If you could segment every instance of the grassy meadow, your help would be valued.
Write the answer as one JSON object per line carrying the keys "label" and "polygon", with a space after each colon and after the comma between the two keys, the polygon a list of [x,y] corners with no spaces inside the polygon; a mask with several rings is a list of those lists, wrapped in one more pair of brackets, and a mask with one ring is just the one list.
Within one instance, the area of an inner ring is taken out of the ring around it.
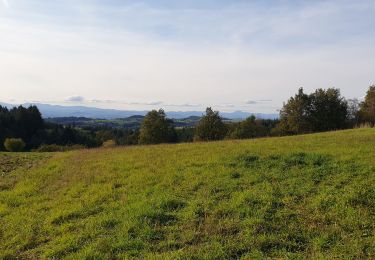
{"label": "grassy meadow", "polygon": [[92,149],[51,154],[26,153],[16,154],[0,154],[0,258],[111,259],[133,258],[172,259],[221,259],[236,258],[251,259],[268,258],[321,259],[344,258],[375,258],[375,129],[352,130],[300,136],[239,141],[225,141],[221,142]]}

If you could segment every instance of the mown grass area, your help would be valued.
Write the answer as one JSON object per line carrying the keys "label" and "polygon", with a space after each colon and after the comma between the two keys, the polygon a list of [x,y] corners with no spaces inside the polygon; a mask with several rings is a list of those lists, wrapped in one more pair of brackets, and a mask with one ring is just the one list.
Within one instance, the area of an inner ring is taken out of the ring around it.
{"label": "mown grass area", "polygon": [[252,140],[103,149],[59,153],[30,169],[19,168],[1,177],[0,186],[10,182],[6,189],[0,189],[0,257],[89,259],[128,258],[184,259],[263,258],[375,258],[375,129],[360,129],[303,136]]}

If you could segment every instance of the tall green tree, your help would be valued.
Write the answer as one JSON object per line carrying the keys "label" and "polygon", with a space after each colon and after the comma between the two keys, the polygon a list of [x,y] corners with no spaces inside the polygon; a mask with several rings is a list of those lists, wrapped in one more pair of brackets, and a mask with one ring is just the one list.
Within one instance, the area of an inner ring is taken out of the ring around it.
{"label": "tall green tree", "polygon": [[227,132],[227,128],[220,115],[218,111],[214,111],[209,106],[206,110],[206,114],[204,115],[196,126],[194,139],[198,141],[208,141],[221,140],[225,137]]}
{"label": "tall green tree", "polygon": [[327,131],[331,130],[342,129],[346,127],[348,116],[348,105],[346,100],[342,97],[339,89],[334,88],[330,88],[326,90],[322,89],[317,89],[314,93],[310,94],[310,105],[309,120],[311,123],[313,133],[314,132]]}
{"label": "tall green tree", "polygon": [[354,98],[356,99],[351,99],[347,100],[348,106],[348,123],[350,127],[353,127],[359,124],[360,122],[360,114],[361,104],[358,99]]}
{"label": "tall green tree", "polygon": [[160,109],[159,111],[153,110],[148,113],[145,117],[143,121],[140,129],[139,142],[141,144],[156,144],[172,142],[175,138],[175,133],[172,122],[166,118],[164,110]]}
{"label": "tall green tree", "polygon": [[311,132],[312,128],[310,120],[310,110],[311,100],[309,95],[305,94],[303,88],[300,88],[295,96],[290,98],[286,103],[284,103],[283,107],[280,112],[280,123],[278,127],[281,134],[298,134]]}
{"label": "tall green tree", "polygon": [[361,121],[370,123],[374,125],[375,123],[375,85],[371,86],[370,86],[368,91],[367,92],[364,102],[361,104],[360,109],[360,113]]}
{"label": "tall green tree", "polygon": [[280,123],[277,130],[278,130],[280,134],[298,134],[333,130],[346,128],[348,119],[348,102],[342,97],[339,89],[332,88],[326,89],[328,90],[318,89],[309,95],[304,93],[302,87],[295,96],[289,99],[287,103],[285,103],[280,113]]}

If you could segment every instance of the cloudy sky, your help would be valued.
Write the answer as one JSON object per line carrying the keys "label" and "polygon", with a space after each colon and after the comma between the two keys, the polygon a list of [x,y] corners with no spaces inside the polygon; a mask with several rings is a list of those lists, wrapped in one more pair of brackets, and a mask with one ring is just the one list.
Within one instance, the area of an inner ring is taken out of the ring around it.
{"label": "cloudy sky", "polygon": [[338,87],[347,98],[363,97],[368,86],[375,83],[375,0],[333,0],[329,1],[265,0],[254,1],[242,0],[143,0],[138,1],[122,0],[0,0],[0,101],[11,103],[33,102],[129,109],[147,109],[163,107],[167,110],[199,110],[208,105],[223,111],[239,110],[268,113],[277,111],[285,100],[303,86],[308,92],[318,88]]}

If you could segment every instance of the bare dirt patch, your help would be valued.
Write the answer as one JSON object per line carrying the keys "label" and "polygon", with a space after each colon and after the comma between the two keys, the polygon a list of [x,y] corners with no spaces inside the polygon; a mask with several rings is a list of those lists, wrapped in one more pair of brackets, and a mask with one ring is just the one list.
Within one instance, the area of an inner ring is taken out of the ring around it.
{"label": "bare dirt patch", "polygon": [[34,166],[43,159],[45,159],[49,157],[48,155],[44,155],[23,153],[12,154],[8,153],[0,153],[0,175],[4,176],[19,168],[29,169]]}

